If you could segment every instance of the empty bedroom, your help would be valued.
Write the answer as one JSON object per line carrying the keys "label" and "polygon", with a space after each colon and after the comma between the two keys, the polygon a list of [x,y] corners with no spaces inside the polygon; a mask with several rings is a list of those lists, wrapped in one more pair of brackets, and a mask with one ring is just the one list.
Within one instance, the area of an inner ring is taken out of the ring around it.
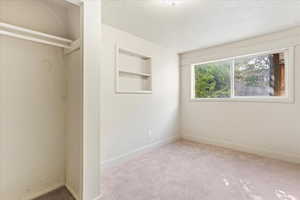
{"label": "empty bedroom", "polygon": [[[103,0],[102,5],[102,20],[104,24],[102,30],[102,100],[101,140],[102,186],[103,200],[150,200],[154,199],[171,200],[247,200],[300,200],[300,106],[299,102],[300,56],[300,2],[295,0],[282,1],[270,0],[261,1],[227,0],[156,0],[134,1]],[[141,80],[152,86],[144,85],[137,89],[134,84]],[[138,59],[144,58],[142,64],[144,68],[137,69]]]}

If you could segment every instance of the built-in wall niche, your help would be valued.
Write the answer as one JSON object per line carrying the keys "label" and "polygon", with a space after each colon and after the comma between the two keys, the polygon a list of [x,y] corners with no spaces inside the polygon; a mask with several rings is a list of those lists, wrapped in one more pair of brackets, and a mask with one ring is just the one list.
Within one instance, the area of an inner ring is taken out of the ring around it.
{"label": "built-in wall niche", "polygon": [[143,55],[137,52],[121,47],[117,45],[116,50],[116,93],[131,94],[147,94],[152,93],[152,81],[151,60],[150,56]]}

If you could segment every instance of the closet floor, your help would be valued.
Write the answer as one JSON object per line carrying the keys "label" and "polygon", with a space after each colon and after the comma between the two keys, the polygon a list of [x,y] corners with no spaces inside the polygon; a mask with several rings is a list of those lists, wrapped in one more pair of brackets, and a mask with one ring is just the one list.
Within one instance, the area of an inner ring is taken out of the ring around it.
{"label": "closet floor", "polygon": [[33,200],[75,200],[70,193],[65,187],[62,187],[58,189],[42,196],[35,199]]}
{"label": "closet floor", "polygon": [[117,167],[104,170],[103,179],[103,198],[100,200],[223,200],[300,200],[300,165],[293,164],[249,154],[209,145],[200,144],[184,141],[180,141],[175,143],[164,146],[126,162]]}

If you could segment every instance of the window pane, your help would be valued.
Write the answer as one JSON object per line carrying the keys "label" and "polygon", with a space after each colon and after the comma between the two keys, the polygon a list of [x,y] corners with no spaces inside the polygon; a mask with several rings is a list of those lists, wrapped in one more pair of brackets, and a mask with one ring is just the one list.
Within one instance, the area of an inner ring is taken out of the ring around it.
{"label": "window pane", "polygon": [[275,54],[271,54],[258,56],[254,56],[242,58],[235,59],[235,73],[234,82],[235,96],[285,96],[285,66],[284,53],[277,53]]}
{"label": "window pane", "polygon": [[232,61],[222,61],[224,62],[219,62],[197,65],[195,67],[195,97],[198,98],[228,98],[231,96],[230,85],[231,85],[230,72]]}

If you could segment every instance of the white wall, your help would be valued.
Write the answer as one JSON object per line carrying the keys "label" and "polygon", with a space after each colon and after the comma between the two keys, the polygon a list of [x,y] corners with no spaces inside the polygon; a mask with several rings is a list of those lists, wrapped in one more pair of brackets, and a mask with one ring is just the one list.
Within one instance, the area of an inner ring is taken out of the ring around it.
{"label": "white wall", "polygon": [[83,6],[81,7],[82,15],[82,24],[83,26],[81,39],[82,43],[81,47],[83,58],[83,116],[82,159],[83,159],[82,166],[82,200],[95,200],[100,198],[100,123],[100,66],[101,62],[100,58],[101,34],[101,0],[89,0],[84,2]]}
{"label": "white wall", "polygon": [[[81,155],[82,149],[83,121],[83,78],[82,55],[81,49],[77,49],[77,50],[64,56],[65,65],[66,71],[66,93],[67,91],[66,100],[65,127],[65,182],[66,186],[76,199],[80,200],[79,199],[81,195],[81,181],[82,159]],[[80,6],[73,7],[68,7],[68,26],[69,38],[75,40],[80,39],[80,33],[81,29],[80,20]]]}
{"label": "white wall", "polygon": [[[177,137],[179,133],[179,76],[178,57],[175,51],[161,47],[157,45],[106,25],[103,25],[102,31],[102,48],[101,81],[101,147],[102,163],[108,165],[112,164],[116,161],[125,156],[151,144],[167,140]],[[129,49],[135,52],[139,52],[143,55],[152,56],[153,94],[115,94],[115,44],[125,48]],[[147,135],[149,130],[152,130],[152,136]]]}
{"label": "white wall", "polygon": [[[65,79],[63,57],[63,53],[62,49],[21,40],[1,36],[1,64],[0,68],[1,80],[1,88],[0,92],[1,96],[1,138],[0,142],[1,150],[1,195],[0,199],[25,199],[37,195],[64,184],[64,113]],[[45,32],[63,36],[68,32],[64,28],[66,14],[65,9],[50,3],[33,0],[19,1],[21,0],[1,0],[0,5],[0,19],[5,22],[26,27]],[[20,15],[20,13],[26,13],[26,15]]]}
{"label": "white wall", "polygon": [[[300,136],[300,99],[299,87],[300,83],[300,72],[299,68],[300,62],[300,45],[300,28],[296,28],[285,31],[271,34],[251,39],[187,53],[181,55],[181,87],[182,91],[181,98],[181,108],[182,112],[181,121],[181,132],[183,137],[187,139],[226,146],[232,148],[296,162],[300,162],[300,150],[299,146]],[[291,104],[279,103],[230,102],[200,102],[190,101],[190,64],[211,60],[259,52],[267,50],[285,48],[297,45],[295,49],[295,103]]]}
{"label": "white wall", "polygon": [[[66,7],[60,5],[54,2],[64,1],[62,0],[55,0],[57,1],[49,0],[42,0],[44,1],[36,0],[0,0],[0,20],[15,25],[51,34],[54,34],[58,36],[67,37],[68,35],[68,30],[66,26],[68,18],[68,13]],[[27,14],[20,14],[25,13]]]}
{"label": "white wall", "polygon": [[65,125],[66,127],[65,132],[66,130],[65,141],[66,139],[65,148],[65,168],[66,184],[69,190],[78,198],[80,197],[81,189],[80,181],[81,169],[81,152],[83,125],[82,97],[83,93],[82,75],[81,52],[79,49],[71,54],[65,56],[65,65],[67,69],[66,73],[67,81],[67,91]]}
{"label": "white wall", "polygon": [[1,78],[1,145],[1,179],[2,183],[1,188],[1,199],[24,199],[29,198],[33,195],[40,194],[46,190],[59,186],[64,184],[64,107],[65,87],[63,55],[62,49],[54,47],[37,44],[27,41],[19,40],[6,37],[2,37],[1,44],[1,66],[0,70]]}
{"label": "white wall", "polygon": [[[63,185],[67,182],[77,194],[79,189],[78,181],[80,174],[80,143],[82,138],[66,136],[66,130],[72,131],[72,136],[76,136],[81,133],[82,116],[80,112],[82,108],[80,89],[80,78],[82,74],[80,54],[76,52],[67,57],[68,71],[66,71],[63,49],[8,37],[0,36],[0,86],[0,111],[1,118],[0,137],[0,156],[1,160],[0,167],[0,199],[10,199],[14,200],[25,199],[30,199]],[[73,9],[61,0],[0,0],[0,20],[9,23],[56,35],[67,37],[71,36],[75,39],[79,38],[78,29],[75,24],[79,24],[78,9]],[[68,92],[70,102],[66,102],[66,88]],[[69,112],[66,113],[66,104]],[[67,89],[67,78],[69,78]],[[27,13],[21,16],[20,13]],[[69,169],[65,171],[67,165]]]}
{"label": "white wall", "polygon": [[[3,174],[2,170],[3,166],[2,159],[0,159],[0,198],[2,198],[4,190]],[[3,152],[2,141],[1,143],[3,137],[2,122],[2,116],[0,112],[0,158],[2,158]],[[2,47],[3,39],[4,38],[0,36],[0,69],[1,71],[1,66],[3,66],[3,55],[4,49]],[[1,109],[3,105],[2,100],[3,102],[1,93],[2,89],[2,83],[1,79],[2,75],[1,74],[3,73],[0,73],[0,109]]]}
{"label": "white wall", "polygon": [[67,23],[68,25],[68,38],[72,40],[75,40],[80,39],[81,32],[81,28],[80,25],[81,19],[80,6],[71,6],[73,7],[68,7],[68,13],[67,11],[68,17]]}

